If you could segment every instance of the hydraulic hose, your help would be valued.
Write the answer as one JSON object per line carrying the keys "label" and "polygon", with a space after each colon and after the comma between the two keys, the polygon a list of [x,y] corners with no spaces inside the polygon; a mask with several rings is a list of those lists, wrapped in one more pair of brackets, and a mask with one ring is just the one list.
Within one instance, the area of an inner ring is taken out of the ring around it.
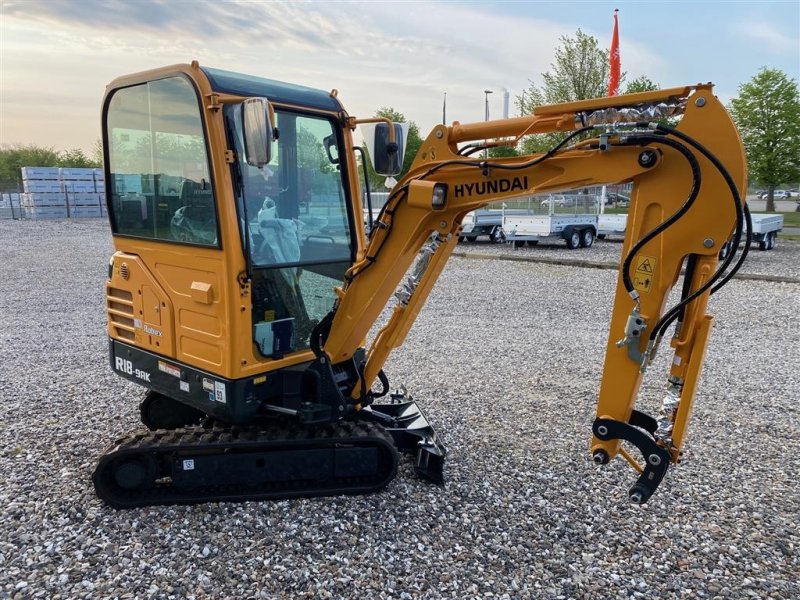
{"label": "hydraulic hose", "polygon": [[666,138],[653,136],[634,136],[631,141],[621,145],[639,145],[653,143],[662,144],[674,148],[686,158],[691,167],[693,180],[689,196],[682,206],[671,216],[649,232],[634,244],[624,259],[622,273],[623,281],[626,291],[630,294],[634,293],[634,288],[630,273],[631,266],[636,254],[649,242],[667,229],[684,216],[694,203],[699,193],[702,178],[698,161],[685,145]]}
{"label": "hydraulic hose", "polygon": [[[655,129],[667,135],[673,135],[692,146],[711,162],[722,176],[730,189],[737,213],[737,221],[734,236],[736,250],[741,239],[746,214],[747,216],[748,232],[747,241],[751,241],[751,222],[749,218],[749,211],[745,211],[739,192],[729,172],[714,154],[693,138],[675,129],[658,124],[653,124]],[[652,344],[658,337],[663,336],[665,330],[677,317],[685,306],[711,288],[723,275],[732,261],[736,251],[728,254],[720,267],[710,279],[690,295],[684,298],[664,315],[654,326],[649,336],[649,340]],[[741,265],[749,249],[749,242],[742,253],[737,263],[731,271],[719,285],[714,287],[715,291],[721,288],[735,273]]]}

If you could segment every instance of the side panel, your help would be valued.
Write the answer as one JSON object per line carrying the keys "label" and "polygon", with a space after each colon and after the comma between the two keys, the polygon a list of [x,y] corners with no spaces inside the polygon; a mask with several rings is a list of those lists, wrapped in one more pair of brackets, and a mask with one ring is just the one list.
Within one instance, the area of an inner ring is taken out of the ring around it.
{"label": "side panel", "polygon": [[226,340],[228,329],[224,308],[221,278],[224,266],[213,250],[204,250],[205,257],[187,256],[185,252],[165,244],[158,244],[159,248],[141,247],[136,254],[119,252],[114,255],[112,277],[107,284],[107,310],[109,315],[108,332],[110,337],[134,344],[142,348],[176,360],[218,373],[223,373],[225,368]]}
{"label": "side panel", "polygon": [[164,395],[182,402],[226,422],[243,425],[251,422],[259,406],[257,390],[259,385],[252,379],[232,380],[167,359],[154,353],[145,351],[137,347],[110,340],[110,361],[112,369],[119,375]]}

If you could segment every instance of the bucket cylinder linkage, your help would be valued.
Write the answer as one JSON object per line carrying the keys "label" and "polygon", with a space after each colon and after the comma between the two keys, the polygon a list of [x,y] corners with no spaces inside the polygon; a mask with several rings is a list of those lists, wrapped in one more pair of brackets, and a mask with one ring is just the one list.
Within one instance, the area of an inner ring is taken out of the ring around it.
{"label": "bucket cylinder linkage", "polygon": [[[639,504],[645,503],[655,491],[666,473],[670,460],[670,453],[665,449],[657,444],[653,437],[657,428],[657,421],[649,416],[634,410],[628,423],[602,418],[596,419],[593,425],[593,433],[599,439],[604,441],[617,440],[625,440],[638,448],[644,458],[644,467],[640,467],[641,473],[635,484],[629,489],[629,496],[632,502]],[[594,455],[595,462],[602,464],[608,463],[609,456],[602,450],[597,450]]]}

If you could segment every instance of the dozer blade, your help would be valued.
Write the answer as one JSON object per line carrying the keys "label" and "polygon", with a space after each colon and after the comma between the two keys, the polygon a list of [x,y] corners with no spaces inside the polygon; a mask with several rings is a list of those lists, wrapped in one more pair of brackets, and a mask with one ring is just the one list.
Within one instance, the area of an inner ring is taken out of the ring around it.
{"label": "dozer blade", "polygon": [[387,404],[373,404],[359,411],[358,419],[369,420],[382,424],[386,432],[391,435],[398,450],[407,453],[416,454],[415,471],[418,475],[437,483],[444,483],[443,469],[446,452],[445,447],[439,442],[435,431],[424,414],[415,402],[410,399],[406,400],[403,391],[390,395],[394,402]]}
{"label": "dozer blade", "polygon": [[152,505],[184,504],[217,501],[265,500],[346,494],[362,494],[380,491],[394,478],[397,469],[398,455],[392,440],[380,426],[375,424],[346,422],[316,428],[268,429],[264,430],[221,427],[211,429],[195,428],[136,433],[119,440],[100,460],[93,475],[97,495],[114,508],[123,508]]}

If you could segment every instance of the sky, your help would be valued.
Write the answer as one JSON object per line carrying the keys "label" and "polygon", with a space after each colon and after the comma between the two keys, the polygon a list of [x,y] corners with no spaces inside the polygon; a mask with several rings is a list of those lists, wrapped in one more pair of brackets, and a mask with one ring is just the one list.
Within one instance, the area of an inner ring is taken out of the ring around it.
{"label": "sky", "polygon": [[541,74],[549,70],[561,36],[573,36],[578,28],[598,39],[602,48],[610,47],[614,9],[618,7],[622,69],[630,80],[644,74],[664,88],[709,81],[715,82],[717,95],[726,103],[763,67],[778,68],[800,82],[800,0],[585,1],[461,1],[285,2],[173,0],[0,0],[0,144],[29,143],[63,149],[78,147],[90,153],[100,134],[100,109],[105,87],[114,77],[160,66],[199,60],[200,64],[339,92],[339,98],[352,116],[369,117],[380,107],[393,107],[418,125],[422,136],[442,120],[442,101],[447,93],[447,123],[483,121],[487,88],[490,118],[502,117],[504,89],[509,91],[512,117],[515,98],[532,83],[541,84]]}

